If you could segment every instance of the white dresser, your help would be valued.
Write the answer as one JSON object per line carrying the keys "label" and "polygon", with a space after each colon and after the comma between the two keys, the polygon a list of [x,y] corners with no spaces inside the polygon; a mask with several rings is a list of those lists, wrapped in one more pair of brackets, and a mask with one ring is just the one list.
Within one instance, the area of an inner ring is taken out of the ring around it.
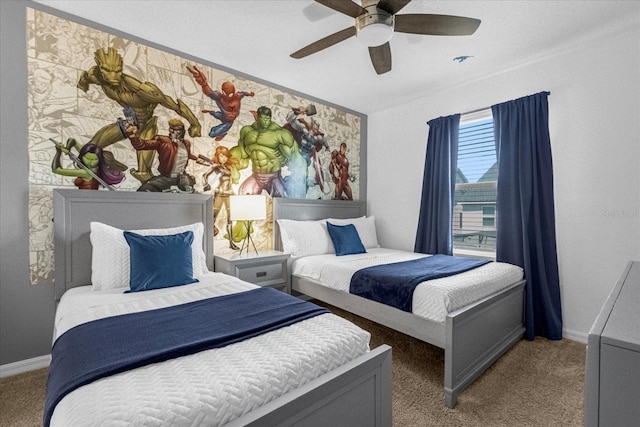
{"label": "white dresser", "polygon": [[640,261],[629,263],[608,298],[589,333],[587,349],[585,395],[585,426],[615,427],[640,426]]}

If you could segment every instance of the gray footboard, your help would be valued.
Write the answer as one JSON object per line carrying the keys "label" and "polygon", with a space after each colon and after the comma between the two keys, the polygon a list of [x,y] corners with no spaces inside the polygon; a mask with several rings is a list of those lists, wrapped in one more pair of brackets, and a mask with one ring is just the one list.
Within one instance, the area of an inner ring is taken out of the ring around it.
{"label": "gray footboard", "polygon": [[479,376],[524,335],[524,290],[525,282],[521,281],[507,290],[478,302],[461,310],[451,313],[447,318],[446,324],[447,332],[447,343],[445,349],[445,404],[452,409],[455,405],[457,397],[462,390]]}
{"label": "gray footboard", "polygon": [[363,427],[390,427],[392,423],[392,381],[391,374],[392,364],[391,347],[383,345],[368,353],[279,398],[228,424],[228,426],[289,426],[322,427],[326,426]]}
{"label": "gray footboard", "polygon": [[524,333],[524,280],[498,293],[449,314],[445,323],[438,323],[367,299],[330,288],[308,279],[292,276],[292,289],[376,322],[423,341],[444,349],[445,355],[444,402],[450,408],[455,407],[458,395],[522,337]]}

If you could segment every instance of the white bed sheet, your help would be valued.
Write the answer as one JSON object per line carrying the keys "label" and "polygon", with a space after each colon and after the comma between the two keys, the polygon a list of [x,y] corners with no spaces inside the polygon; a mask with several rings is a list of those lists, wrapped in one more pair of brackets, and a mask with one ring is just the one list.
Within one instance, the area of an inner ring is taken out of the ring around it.
{"label": "white bed sheet", "polygon": [[[505,263],[491,262],[482,266],[457,275],[423,282],[416,287],[413,297],[413,314],[441,323],[445,322],[447,314],[497,292],[523,279],[523,268]],[[429,255],[384,248],[372,248],[367,253],[342,256],[338,257],[334,254],[313,255],[292,260],[291,271],[293,275],[311,279],[325,286],[348,293],[352,276],[357,270],[376,265],[411,260],[424,257]]]}
{"label": "white bed sheet", "polygon": [[[332,314],[323,314],[239,343],[147,366],[99,380],[79,388],[62,399],[54,411],[51,426],[128,425],[132,426],[223,425],[369,351],[370,334],[344,319]],[[70,289],[62,298],[56,314],[54,339],[69,329],[84,322],[115,315],[154,309],[201,299],[254,289],[254,285],[220,273],[209,273],[196,284],[123,295],[123,289],[92,291],[90,286]]]}

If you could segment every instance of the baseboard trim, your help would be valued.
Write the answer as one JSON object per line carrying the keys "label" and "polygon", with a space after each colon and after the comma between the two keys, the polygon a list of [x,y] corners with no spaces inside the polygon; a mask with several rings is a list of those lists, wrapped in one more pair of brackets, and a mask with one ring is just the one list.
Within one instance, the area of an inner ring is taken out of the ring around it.
{"label": "baseboard trim", "polygon": [[586,344],[588,339],[588,335],[584,333],[571,330],[563,329],[563,338],[565,338],[585,344]]}
{"label": "baseboard trim", "polygon": [[15,362],[3,365],[0,365],[0,378],[7,377],[23,373],[42,368],[48,367],[50,363],[51,359],[51,354]]}

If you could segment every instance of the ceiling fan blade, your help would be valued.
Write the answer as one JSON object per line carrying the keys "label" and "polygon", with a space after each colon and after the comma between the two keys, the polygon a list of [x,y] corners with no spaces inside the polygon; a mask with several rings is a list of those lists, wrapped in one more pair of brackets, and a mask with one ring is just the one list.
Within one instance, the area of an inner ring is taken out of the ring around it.
{"label": "ceiling fan blade", "polygon": [[351,37],[356,35],[356,28],[352,26],[332,34],[316,41],[304,47],[290,55],[292,58],[299,59],[318,52]]}
{"label": "ceiling fan blade", "polygon": [[397,13],[409,3],[412,1],[410,0],[380,0],[378,4],[377,3],[377,8],[387,12],[388,13],[393,15]]}
{"label": "ceiling fan blade", "polygon": [[382,45],[374,47],[369,47],[369,52],[372,63],[375,70],[378,75],[383,74],[391,70],[392,62],[390,46],[389,42]]}
{"label": "ceiling fan blade", "polygon": [[395,16],[395,32],[429,35],[458,36],[473,34],[482,22],[478,19],[457,16],[428,14],[403,14]]}
{"label": "ceiling fan blade", "polygon": [[363,8],[359,5],[349,0],[317,0],[315,1],[325,6],[347,15],[356,18],[361,15],[367,13],[366,9]]}

